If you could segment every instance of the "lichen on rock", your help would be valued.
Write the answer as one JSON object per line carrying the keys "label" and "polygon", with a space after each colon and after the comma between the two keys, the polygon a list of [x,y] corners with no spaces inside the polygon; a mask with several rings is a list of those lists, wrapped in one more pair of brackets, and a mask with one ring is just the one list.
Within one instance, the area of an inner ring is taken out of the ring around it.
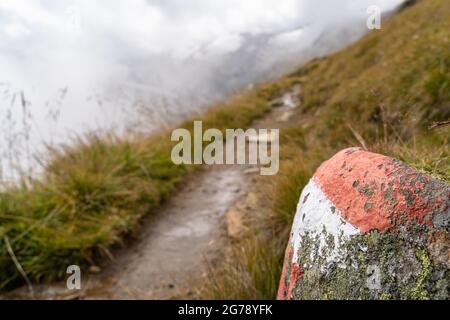
{"label": "lichen on rock", "polygon": [[[321,166],[302,192],[293,225],[278,295],[282,299],[450,299],[450,240],[448,219],[450,203],[450,186],[420,173],[395,159],[353,148],[342,151]],[[354,169],[343,176],[342,171],[349,167]]]}

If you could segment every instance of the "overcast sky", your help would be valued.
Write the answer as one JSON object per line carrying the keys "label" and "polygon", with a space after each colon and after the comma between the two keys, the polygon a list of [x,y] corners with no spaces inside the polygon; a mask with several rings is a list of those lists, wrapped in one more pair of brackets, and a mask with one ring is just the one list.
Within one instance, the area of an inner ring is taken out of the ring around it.
{"label": "overcast sky", "polygon": [[[250,83],[287,72],[322,49],[314,47],[314,43],[331,44],[330,48],[352,39],[351,34],[358,35],[365,31],[366,10],[369,5],[378,5],[384,10],[391,10],[403,0],[106,0],[102,1],[82,0],[0,0],[0,114],[1,128],[0,145],[5,151],[5,136],[18,133],[25,128],[33,140],[60,141],[67,131],[78,132],[100,126],[112,126],[133,114],[139,101],[146,106],[146,113],[153,122],[190,112]],[[34,123],[27,128],[24,119]],[[27,111],[21,107],[23,97]]]}

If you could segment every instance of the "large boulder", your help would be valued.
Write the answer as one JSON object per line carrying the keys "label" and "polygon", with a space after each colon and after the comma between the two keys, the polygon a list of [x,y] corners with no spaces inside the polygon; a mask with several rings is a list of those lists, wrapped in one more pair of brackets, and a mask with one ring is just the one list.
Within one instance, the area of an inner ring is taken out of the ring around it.
{"label": "large boulder", "polygon": [[291,232],[278,293],[278,299],[449,299],[450,262],[450,185],[421,173],[398,160],[378,154],[367,152],[358,148],[351,148],[340,152],[320,166],[301,194]]}

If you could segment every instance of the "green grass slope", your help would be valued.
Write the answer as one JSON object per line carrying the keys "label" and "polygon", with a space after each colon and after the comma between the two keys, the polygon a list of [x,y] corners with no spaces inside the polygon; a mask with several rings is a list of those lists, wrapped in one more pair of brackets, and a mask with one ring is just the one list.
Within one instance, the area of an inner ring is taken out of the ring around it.
{"label": "green grass slope", "polygon": [[449,126],[427,129],[436,121],[444,121],[450,119],[450,2],[446,0],[422,0],[404,9],[382,25],[382,30],[372,32],[356,43],[338,53],[311,62],[271,87],[273,91],[280,91],[293,83],[300,83],[302,87],[301,98],[302,102],[288,128],[281,131],[281,165],[279,174],[274,178],[261,178],[257,187],[261,209],[250,218],[250,232],[236,246],[235,253],[223,263],[221,270],[212,273],[210,282],[205,288],[202,297],[236,299],[271,299],[275,298],[285,248],[300,192],[321,162],[329,158],[339,150],[351,146],[363,146],[370,150],[396,157],[441,180],[450,181],[450,161]]}

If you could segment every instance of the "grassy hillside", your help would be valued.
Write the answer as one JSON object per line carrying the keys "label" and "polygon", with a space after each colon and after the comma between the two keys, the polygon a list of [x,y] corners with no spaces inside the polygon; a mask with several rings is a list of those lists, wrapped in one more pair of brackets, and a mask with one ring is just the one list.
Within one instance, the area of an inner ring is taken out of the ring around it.
{"label": "grassy hillside", "polygon": [[274,178],[260,178],[258,188],[260,210],[250,217],[250,232],[237,244],[234,254],[224,262],[221,270],[212,274],[211,281],[204,290],[204,297],[215,298],[271,299],[275,297],[285,248],[300,192],[321,162],[329,158],[339,150],[351,146],[359,145],[371,150],[396,157],[444,181],[450,181],[450,130],[448,126],[429,130],[433,122],[448,120],[450,116],[450,2],[446,0],[423,0],[407,7],[382,26],[382,30],[373,32],[348,48],[330,56],[313,61],[271,87],[273,91],[281,91],[289,84],[300,83],[302,87],[301,98],[302,102],[288,128],[281,131],[281,172]]}

